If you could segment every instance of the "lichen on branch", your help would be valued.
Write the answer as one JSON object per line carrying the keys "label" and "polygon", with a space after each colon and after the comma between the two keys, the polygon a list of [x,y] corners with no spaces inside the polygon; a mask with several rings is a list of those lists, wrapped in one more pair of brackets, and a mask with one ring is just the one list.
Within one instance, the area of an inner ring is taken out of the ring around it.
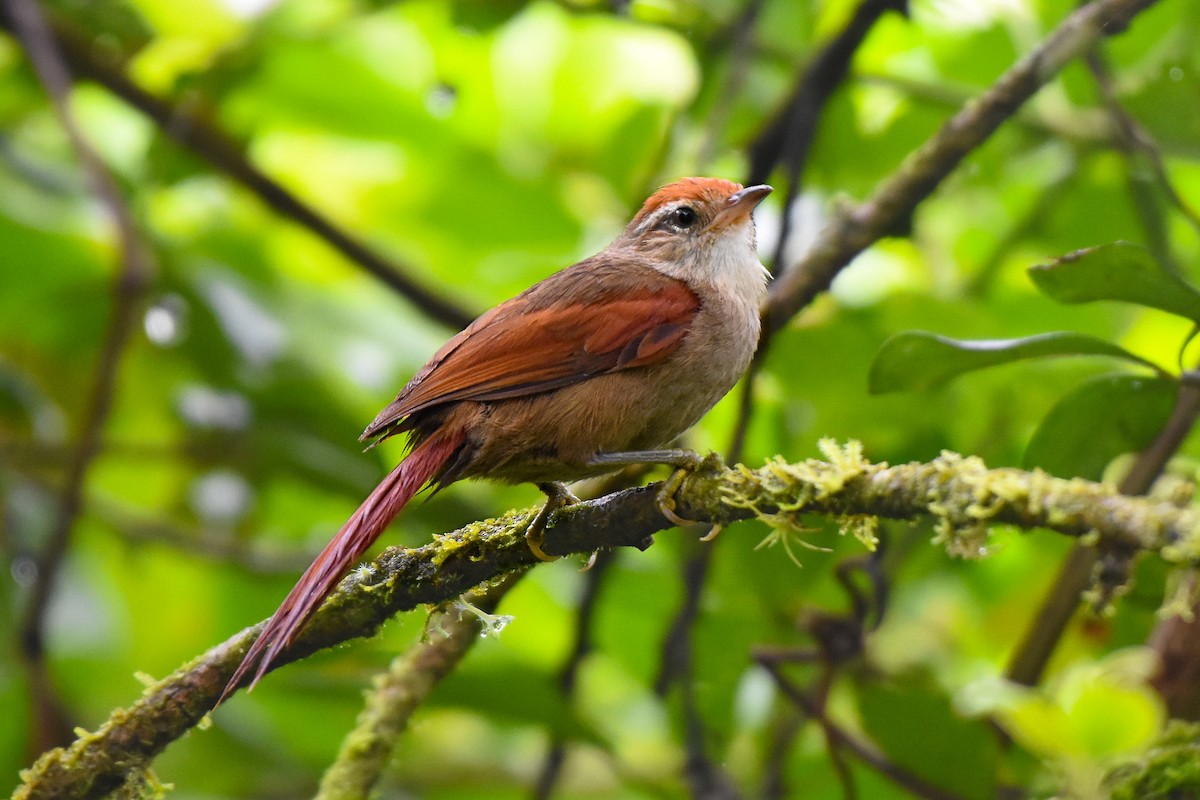
{"label": "lichen on branch", "polygon": [[[935,519],[936,540],[958,555],[980,555],[988,528],[997,525],[1047,529],[1092,540],[1097,546],[1126,553],[1152,551],[1171,564],[1193,566],[1200,562],[1200,512],[1168,501],[1122,495],[1113,487],[1077,479],[1060,479],[1038,470],[988,469],[981,459],[947,452],[932,461],[894,466],[866,461],[860,444],[825,441],[820,446],[827,460],[810,459],[792,464],[779,457],[754,470],[740,465],[728,469],[713,455],[679,484],[674,511],[685,518],[722,525],[757,516],[775,526],[802,527],[804,515],[825,516],[860,534],[873,531],[868,519]],[[438,536],[420,548],[389,548],[370,564],[349,574],[281,660],[284,664],[354,638],[372,635],[387,619],[402,611],[447,602],[476,586],[538,564],[523,538],[533,510],[514,512]],[[120,783],[128,772],[145,767],[156,754],[205,718],[261,626],[238,633],[151,688],[128,710],[117,710],[103,727],[65,748],[47,752],[23,776],[18,798],[97,798]],[[585,554],[618,546],[649,547],[655,533],[672,526],[659,509],[657,484],[623,491],[558,510],[548,521],[544,550],[555,555]]]}
{"label": "lichen on branch", "polygon": [[[1085,537],[1100,547],[1126,552],[1151,550],[1170,563],[1190,566],[1200,562],[1200,511],[1167,501],[1126,496],[1107,484],[1054,477],[1040,470],[988,469],[981,458],[946,451],[930,462],[892,466],[867,462],[857,441],[841,447],[826,439],[820,446],[828,461],[810,459],[792,464],[778,457],[755,471],[741,466],[720,475],[698,476],[684,486],[684,492],[706,500],[701,507],[723,522],[740,511],[775,525],[801,527],[803,514],[816,514],[861,523],[864,517],[916,520],[927,516],[935,520],[936,540],[956,556],[973,557],[984,555],[988,530],[994,525],[1012,525],[1023,529],[1044,528],[1075,537]],[[710,505],[715,500],[724,510]],[[694,515],[697,508],[684,509]]]}

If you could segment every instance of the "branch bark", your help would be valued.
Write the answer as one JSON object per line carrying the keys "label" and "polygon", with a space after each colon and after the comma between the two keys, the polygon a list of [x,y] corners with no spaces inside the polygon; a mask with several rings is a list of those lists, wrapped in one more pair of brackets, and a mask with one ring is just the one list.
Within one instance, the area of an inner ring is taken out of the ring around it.
{"label": "branch bark", "polygon": [[[952,552],[979,555],[989,525],[1003,524],[1027,528],[1045,527],[1066,535],[1095,539],[1099,545],[1117,550],[1156,552],[1170,564],[1200,565],[1200,510],[1120,494],[1113,487],[1013,469],[989,470],[979,459],[946,453],[932,462],[890,466],[864,461],[855,442],[840,449],[827,442],[822,445],[829,460],[788,463],[779,458],[758,469],[725,468],[714,455],[682,484],[675,511],[689,518],[723,524],[754,517],[779,525],[801,527],[804,514],[828,515],[868,540],[874,516],[896,519],[934,518],[939,540]],[[531,567],[536,561],[525,542],[524,531],[535,510],[523,510],[434,537],[432,543],[416,548],[390,548],[371,564],[354,571],[324,605],[280,663],[288,663],[354,638],[372,635],[391,615],[423,605],[443,603],[482,583]],[[68,748],[50,751],[26,772],[14,798],[95,798],[118,786],[128,772],[144,768],[155,755],[204,719],[261,627],[261,622],[208,651],[149,689],[129,710],[117,710],[98,731],[81,736]],[[553,515],[547,530],[545,550],[556,555],[581,554],[608,547],[649,547],[654,533],[673,526],[658,511],[656,483],[565,508]]]}
{"label": "branch bark", "polygon": [[359,800],[370,796],[391,759],[397,739],[403,733],[412,714],[441,680],[457,666],[479,639],[483,629],[482,618],[470,610],[489,615],[523,573],[516,572],[463,598],[471,609],[455,604],[436,610],[427,621],[425,638],[395,659],[387,671],[376,676],[354,728],[345,736],[337,757],[324,774],[315,800]]}

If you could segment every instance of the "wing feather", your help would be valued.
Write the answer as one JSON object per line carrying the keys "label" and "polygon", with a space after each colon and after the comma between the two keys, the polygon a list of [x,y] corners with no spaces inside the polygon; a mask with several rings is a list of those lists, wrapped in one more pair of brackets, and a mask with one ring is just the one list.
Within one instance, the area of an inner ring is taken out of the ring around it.
{"label": "wing feather", "polygon": [[671,354],[684,339],[702,302],[686,284],[645,266],[611,265],[592,260],[555,274],[520,295],[486,313],[445,344],[364,431],[363,439],[388,436],[409,415],[460,400],[492,401],[536,394],[569,385],[615,370],[629,369],[656,363]]}

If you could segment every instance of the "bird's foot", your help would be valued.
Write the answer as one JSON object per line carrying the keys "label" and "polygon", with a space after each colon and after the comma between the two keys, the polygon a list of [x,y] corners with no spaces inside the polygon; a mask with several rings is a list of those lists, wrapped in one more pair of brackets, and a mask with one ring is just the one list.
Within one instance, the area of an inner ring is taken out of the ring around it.
{"label": "bird's foot", "polygon": [[571,493],[564,484],[555,482],[538,483],[538,488],[547,495],[547,502],[532,521],[526,531],[525,537],[530,550],[539,560],[548,562],[557,560],[558,556],[552,556],[546,553],[543,548],[546,525],[553,513],[566,506],[580,502],[578,497]]}
{"label": "bird's foot", "polygon": [[656,502],[658,509],[662,515],[674,524],[681,527],[697,523],[696,521],[685,518],[676,513],[677,502],[676,495],[682,487],[685,480],[689,477],[704,463],[704,459],[696,453],[691,451],[680,451],[686,454],[673,464],[675,468],[671,474],[660,488],[656,497]]}
{"label": "bird's foot", "polygon": [[[703,457],[693,451],[681,449],[654,450],[602,453],[594,455],[588,462],[593,465],[618,467],[633,464],[664,464],[674,467],[673,473],[663,484],[656,497],[656,504],[663,516],[676,525],[684,526],[696,523],[676,513],[676,496],[686,479],[700,469],[717,469],[723,464],[720,458],[715,452]],[[705,538],[710,540],[719,530],[719,526]]]}

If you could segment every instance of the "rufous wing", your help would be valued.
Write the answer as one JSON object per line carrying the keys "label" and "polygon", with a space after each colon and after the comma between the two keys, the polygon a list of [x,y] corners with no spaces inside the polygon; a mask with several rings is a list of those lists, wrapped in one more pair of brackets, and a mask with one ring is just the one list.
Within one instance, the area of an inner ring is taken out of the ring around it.
{"label": "rufous wing", "polygon": [[650,268],[587,261],[556,274],[485,314],[449,341],[365,430],[362,439],[388,436],[407,416],[454,401],[491,401],[530,395],[577,383],[609,372],[652,364],[668,356],[680,345],[702,303],[686,284]]}

